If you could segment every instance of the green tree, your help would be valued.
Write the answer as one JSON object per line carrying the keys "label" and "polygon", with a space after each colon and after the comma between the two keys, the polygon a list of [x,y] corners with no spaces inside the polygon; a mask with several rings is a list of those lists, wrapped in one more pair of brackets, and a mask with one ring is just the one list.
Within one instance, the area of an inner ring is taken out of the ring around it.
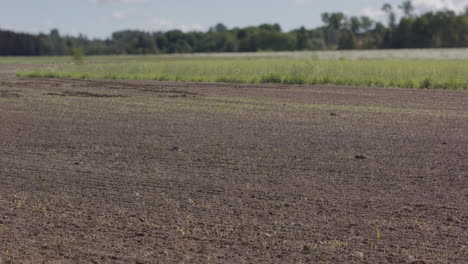
{"label": "green tree", "polygon": [[179,30],[152,33],[133,30],[126,30],[114,32],[110,38],[89,40],[85,35],[73,36],[61,36],[57,29],[51,30],[49,34],[43,34],[35,35],[4,30],[0,30],[0,55],[20,56],[47,55],[73,55],[72,47],[80,49],[87,55],[108,54],[143,54],[166,53],[207,52],[229,52],[240,51],[279,50],[338,49],[349,49],[408,48],[468,47],[468,12],[458,14],[447,10],[416,15],[409,0],[398,6],[405,14],[398,24],[395,20],[394,10],[390,4],[384,5],[383,10],[388,14],[389,22],[389,27],[373,21],[368,17],[347,17],[342,13],[322,13],[323,26],[309,30],[303,27],[287,32],[283,32],[279,24],[264,24],[242,28],[229,29],[220,23],[213,27],[207,32],[191,32],[185,33]]}
{"label": "green tree", "polygon": [[357,44],[355,35],[353,32],[349,31],[345,31],[340,37],[338,45],[338,49],[343,49],[341,50],[348,49],[355,49],[357,48]]}
{"label": "green tree", "polygon": [[223,23],[219,23],[215,25],[216,26],[209,31],[219,32],[223,32],[228,31],[228,29]]}
{"label": "green tree", "polygon": [[302,26],[297,32],[296,34],[297,38],[296,43],[296,49],[299,50],[304,50],[308,48],[308,38],[306,29]]}
{"label": "green tree", "polygon": [[399,4],[398,8],[404,11],[405,17],[412,17],[413,15],[414,8],[412,2],[410,1],[404,1],[400,6]]}
{"label": "green tree", "polygon": [[371,18],[370,18],[367,16],[361,16],[360,20],[360,24],[363,31],[365,32],[369,31],[372,27],[374,23]]}
{"label": "green tree", "polygon": [[65,44],[59,33],[58,29],[52,29],[50,32],[49,36],[50,40],[50,43],[52,47],[52,54],[55,55],[65,55],[66,51]]}
{"label": "green tree", "polygon": [[262,30],[278,32],[282,32],[282,30],[280,25],[276,23],[277,24],[261,24],[258,28]]}
{"label": "green tree", "polygon": [[358,34],[360,31],[362,27],[361,21],[358,17],[352,16],[354,17],[351,17],[349,22],[350,26],[350,29],[353,34]]}
{"label": "green tree", "polygon": [[342,13],[323,13],[322,16],[322,21],[323,21],[325,25],[326,41],[328,47],[330,48],[334,48],[337,46],[340,33],[340,30],[342,30],[344,26],[345,22],[345,15]]}

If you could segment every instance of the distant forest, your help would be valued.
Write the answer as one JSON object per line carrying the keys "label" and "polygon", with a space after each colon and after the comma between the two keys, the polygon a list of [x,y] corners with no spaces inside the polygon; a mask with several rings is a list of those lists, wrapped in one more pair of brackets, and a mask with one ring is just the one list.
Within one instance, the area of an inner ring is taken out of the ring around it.
{"label": "distant forest", "polygon": [[[89,39],[83,35],[77,36],[61,36],[58,30],[54,29],[48,34],[36,34],[19,33],[0,29],[0,55],[6,56],[69,55],[73,49],[80,49],[88,55],[127,54],[155,54],[209,52],[246,52],[269,51],[318,50],[349,49],[391,49],[414,48],[443,48],[468,47],[468,6],[464,14],[458,14],[447,10],[415,15],[411,1],[407,1],[395,8],[386,3],[382,8],[388,16],[388,25],[377,22],[366,16],[347,16],[342,13],[322,13],[323,26],[309,30],[303,27],[287,32],[283,32],[279,24],[264,24],[257,26],[230,29],[222,24],[218,24],[205,32],[189,32],[185,33],[179,30],[173,30],[165,32],[148,32],[133,30],[118,31],[112,34],[111,38],[103,40],[97,39]],[[396,8],[402,9],[404,15],[400,21],[396,21]]]}

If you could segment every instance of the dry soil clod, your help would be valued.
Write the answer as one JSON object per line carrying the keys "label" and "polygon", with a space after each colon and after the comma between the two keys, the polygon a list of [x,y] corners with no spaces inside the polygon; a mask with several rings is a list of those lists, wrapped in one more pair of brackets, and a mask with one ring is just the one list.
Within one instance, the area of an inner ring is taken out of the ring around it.
{"label": "dry soil clod", "polygon": [[172,148],[172,151],[182,152],[184,150],[182,148],[175,146]]}
{"label": "dry soil clod", "polygon": [[367,157],[363,155],[357,155],[353,158],[361,160],[367,159]]}

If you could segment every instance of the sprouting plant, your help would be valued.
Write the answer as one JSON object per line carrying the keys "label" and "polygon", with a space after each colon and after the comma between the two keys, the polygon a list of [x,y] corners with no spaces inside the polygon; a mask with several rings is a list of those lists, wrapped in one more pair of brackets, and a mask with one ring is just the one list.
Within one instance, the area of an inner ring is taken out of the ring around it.
{"label": "sprouting plant", "polygon": [[375,228],[377,240],[380,240],[381,238],[382,237],[380,228],[377,226]]}
{"label": "sprouting plant", "polygon": [[25,194],[21,193],[17,194],[14,195],[14,196],[17,200],[16,208],[17,207],[19,209],[23,207],[26,202],[27,198],[27,196]]}
{"label": "sprouting plant", "polygon": [[17,204],[17,208],[20,208],[18,209],[22,208],[26,201],[27,200],[19,200]]}

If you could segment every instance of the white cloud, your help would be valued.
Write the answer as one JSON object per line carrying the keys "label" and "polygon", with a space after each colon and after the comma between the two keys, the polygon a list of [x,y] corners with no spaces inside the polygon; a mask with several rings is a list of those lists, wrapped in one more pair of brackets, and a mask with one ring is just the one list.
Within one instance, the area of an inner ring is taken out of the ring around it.
{"label": "white cloud", "polygon": [[153,17],[148,20],[146,27],[147,30],[152,31],[166,31],[176,29],[178,29],[185,32],[196,31],[204,31],[205,29],[204,25],[198,24],[178,24],[171,20],[166,18]]}
{"label": "white cloud", "polygon": [[455,6],[452,0],[413,0],[412,2],[413,4],[417,10],[426,11],[436,10],[445,9],[454,9]]}
{"label": "white cloud", "polygon": [[383,10],[374,8],[365,8],[360,11],[361,15],[370,17],[371,18],[374,20],[384,20],[382,19],[386,18],[386,14]]}
{"label": "white cloud", "polygon": [[115,20],[124,20],[128,18],[128,13],[125,11],[121,10],[117,10],[112,13],[112,18]]}
{"label": "white cloud", "polygon": [[298,5],[309,5],[313,3],[315,1],[313,0],[295,0],[295,4]]}
{"label": "white cloud", "polygon": [[178,25],[178,30],[179,29],[185,32],[196,31],[205,31],[205,27],[203,25],[199,24],[183,24],[179,26]]}
{"label": "white cloud", "polygon": [[[420,14],[432,11],[444,10],[445,9],[452,10],[456,12],[464,12],[466,6],[468,6],[468,0],[458,4],[455,4],[453,0],[412,0],[413,7],[416,13]],[[379,8],[368,7],[360,10],[360,15],[367,16],[377,21],[386,22],[388,18],[386,13]],[[397,18],[401,17],[403,14],[402,10],[397,7],[399,6],[393,6],[393,9],[397,16]]]}
{"label": "white cloud", "polygon": [[150,1],[151,0],[89,0],[90,2],[95,3],[103,4],[112,3],[110,4],[117,3],[129,4],[134,3],[146,3]]}
{"label": "white cloud", "polygon": [[434,11],[446,9],[451,10],[458,12],[463,12],[465,8],[468,4],[468,0],[461,3],[457,4],[452,0],[413,0],[412,2],[414,7],[417,12],[422,13],[430,11]]}

